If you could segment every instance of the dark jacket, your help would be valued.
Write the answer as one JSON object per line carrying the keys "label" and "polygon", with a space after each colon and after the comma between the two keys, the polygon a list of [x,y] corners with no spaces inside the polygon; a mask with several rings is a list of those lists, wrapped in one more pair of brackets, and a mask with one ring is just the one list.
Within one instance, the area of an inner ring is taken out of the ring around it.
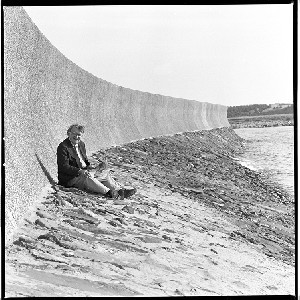
{"label": "dark jacket", "polygon": [[[81,164],[75,148],[72,144],[68,137],[62,142],[59,145],[57,149],[57,154],[58,176],[58,184],[60,185],[67,186],[67,183],[72,179],[78,176],[78,173],[81,168]],[[85,146],[84,142],[80,141],[78,145],[78,148],[81,153],[84,160],[87,166],[91,165],[87,158]]]}

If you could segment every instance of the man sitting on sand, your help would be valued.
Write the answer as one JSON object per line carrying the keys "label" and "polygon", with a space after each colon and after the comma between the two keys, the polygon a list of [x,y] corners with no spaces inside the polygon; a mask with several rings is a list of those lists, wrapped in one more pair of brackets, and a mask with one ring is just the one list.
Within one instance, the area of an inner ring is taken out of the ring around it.
{"label": "man sitting on sand", "polygon": [[[99,181],[93,175],[91,166],[86,154],[85,143],[81,139],[84,132],[84,126],[76,124],[73,124],[68,128],[67,133],[68,137],[64,141],[60,143],[57,149],[58,179],[58,184],[67,187],[75,187],[84,191],[103,194],[107,197],[115,199],[123,199],[129,197],[135,193],[137,189],[124,189],[111,177],[109,173]],[[99,170],[103,170],[107,169],[107,162],[101,162],[97,168]]]}

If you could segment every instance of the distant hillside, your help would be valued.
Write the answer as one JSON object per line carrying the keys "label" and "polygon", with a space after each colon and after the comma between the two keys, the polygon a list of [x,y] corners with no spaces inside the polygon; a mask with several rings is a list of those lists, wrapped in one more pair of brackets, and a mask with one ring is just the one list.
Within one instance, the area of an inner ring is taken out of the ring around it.
{"label": "distant hillside", "polygon": [[292,114],[293,112],[293,104],[285,104],[278,103],[269,105],[265,104],[255,104],[251,105],[233,106],[229,106],[227,110],[227,116],[228,118],[244,116],[254,116],[263,115],[284,114]]}

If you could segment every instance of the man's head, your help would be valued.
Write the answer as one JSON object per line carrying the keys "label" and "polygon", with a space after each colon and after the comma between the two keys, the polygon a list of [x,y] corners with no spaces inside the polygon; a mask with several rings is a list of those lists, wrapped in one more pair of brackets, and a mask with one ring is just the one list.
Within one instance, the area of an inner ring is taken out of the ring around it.
{"label": "man's head", "polygon": [[77,124],[73,124],[68,128],[67,133],[68,136],[70,141],[74,144],[78,144],[81,138],[83,133],[84,133],[84,126]]}

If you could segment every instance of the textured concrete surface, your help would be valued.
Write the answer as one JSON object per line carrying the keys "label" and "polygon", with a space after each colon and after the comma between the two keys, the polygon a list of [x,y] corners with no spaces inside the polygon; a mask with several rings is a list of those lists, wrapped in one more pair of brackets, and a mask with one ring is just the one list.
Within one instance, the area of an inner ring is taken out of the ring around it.
{"label": "textured concrete surface", "polygon": [[28,210],[35,202],[42,188],[50,182],[57,180],[56,155],[56,148],[59,142],[65,138],[67,129],[70,124],[78,122],[86,126],[87,149],[89,153],[105,147],[148,137],[228,126],[227,110],[225,106],[152,94],[118,86],[96,77],[79,67],[67,58],[47,40],[31,20],[22,7],[4,7],[4,97],[5,167],[5,209],[6,243]]}

